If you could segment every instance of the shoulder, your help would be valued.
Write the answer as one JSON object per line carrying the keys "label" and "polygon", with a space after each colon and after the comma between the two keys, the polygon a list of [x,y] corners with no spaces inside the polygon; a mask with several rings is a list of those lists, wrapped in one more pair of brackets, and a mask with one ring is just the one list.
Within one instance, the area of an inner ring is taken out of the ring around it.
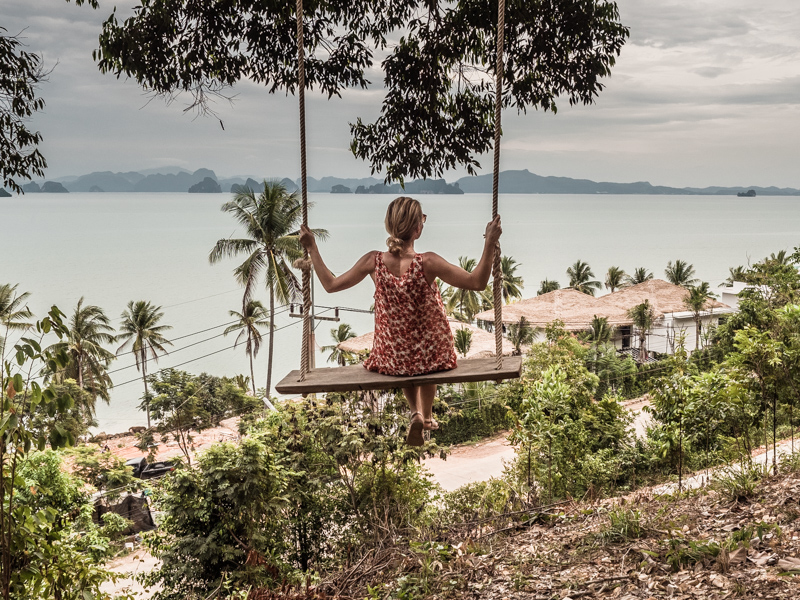
{"label": "shoulder", "polygon": [[368,268],[370,271],[374,270],[375,264],[377,260],[381,253],[380,251],[370,251],[365,254],[357,261],[356,265],[361,268]]}

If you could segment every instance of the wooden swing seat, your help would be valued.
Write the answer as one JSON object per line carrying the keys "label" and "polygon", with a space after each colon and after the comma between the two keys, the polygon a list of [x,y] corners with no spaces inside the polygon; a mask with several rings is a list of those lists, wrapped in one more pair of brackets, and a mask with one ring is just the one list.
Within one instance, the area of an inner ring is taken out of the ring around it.
{"label": "wooden swing seat", "polygon": [[484,358],[460,360],[456,369],[415,376],[390,376],[369,371],[360,364],[342,367],[314,369],[307,374],[304,381],[300,381],[300,370],[293,370],[277,384],[276,389],[281,394],[304,394],[323,392],[361,391],[394,389],[427,384],[437,384],[494,381],[521,377],[522,357],[503,357],[501,369],[496,369],[496,358]]}

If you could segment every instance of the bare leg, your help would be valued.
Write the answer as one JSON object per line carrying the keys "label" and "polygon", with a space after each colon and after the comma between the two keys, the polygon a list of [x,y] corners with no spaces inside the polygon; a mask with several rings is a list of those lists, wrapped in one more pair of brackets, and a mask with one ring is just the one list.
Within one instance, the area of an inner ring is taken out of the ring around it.
{"label": "bare leg", "polygon": [[419,388],[415,386],[412,387],[404,388],[403,387],[403,391],[408,403],[410,410],[412,414],[416,412],[422,412],[419,407],[418,403],[419,397]]}
{"label": "bare leg", "polygon": [[435,384],[425,384],[427,385],[418,386],[419,394],[419,400],[418,404],[420,412],[421,412],[426,423],[426,429],[433,428],[437,428],[432,426],[433,422],[432,415],[432,405],[435,397],[437,385]]}
{"label": "bare leg", "polygon": [[411,413],[411,417],[406,443],[412,446],[422,446],[424,443],[422,432],[423,432],[424,421],[420,399],[420,388],[417,386],[407,388],[403,388],[404,393],[408,402]]}

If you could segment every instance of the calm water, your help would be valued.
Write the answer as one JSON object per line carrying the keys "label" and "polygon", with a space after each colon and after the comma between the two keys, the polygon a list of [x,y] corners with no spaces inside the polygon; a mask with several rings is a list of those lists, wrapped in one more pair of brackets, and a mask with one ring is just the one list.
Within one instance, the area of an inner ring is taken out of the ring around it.
{"label": "calm water", "polygon": [[[234,221],[218,209],[228,195],[164,194],[94,194],[38,195],[0,199],[0,283],[19,283],[19,289],[32,292],[29,305],[40,317],[54,303],[69,315],[79,298],[103,307],[116,324],[128,300],[145,299],[165,307],[164,323],[174,326],[169,334],[175,338],[227,323],[229,310],[239,310],[241,298],[231,273],[235,260],[211,266],[207,256],[217,239],[238,234]],[[566,268],[578,259],[588,262],[601,281],[608,266],[618,265],[629,271],[643,265],[660,277],[668,260],[683,259],[695,264],[697,276],[716,287],[727,276],[728,267],[758,260],[770,253],[800,245],[800,198],[763,197],[754,199],[723,197],[576,195],[504,195],[500,201],[504,230],[503,251],[521,263],[519,271],[526,283],[525,296],[534,295],[541,279],[548,278],[567,284]],[[312,194],[311,226],[327,228],[332,236],[320,247],[330,269],[341,273],[366,251],[384,247],[383,215],[390,196]],[[421,197],[428,220],[417,250],[434,250],[455,263],[460,255],[478,256],[482,248],[482,233],[491,213],[488,195],[470,195]],[[243,349],[223,350],[233,345],[233,336],[221,337],[221,327],[176,341],[171,354],[160,359],[158,367],[177,366],[190,371],[229,375],[250,372]],[[131,356],[125,356],[113,364],[115,388],[110,405],[98,405],[99,430],[119,431],[144,422],[144,415],[136,409],[143,389]],[[300,321],[284,313],[276,316],[276,353],[273,382],[299,365]],[[373,286],[367,280],[355,288],[330,297],[317,285],[317,305],[369,308]],[[342,312],[342,318],[359,334],[372,330],[371,315]],[[266,346],[257,359],[257,386],[266,384]],[[319,345],[328,344],[333,323],[321,322],[316,330]],[[318,352],[317,365],[326,359]]]}

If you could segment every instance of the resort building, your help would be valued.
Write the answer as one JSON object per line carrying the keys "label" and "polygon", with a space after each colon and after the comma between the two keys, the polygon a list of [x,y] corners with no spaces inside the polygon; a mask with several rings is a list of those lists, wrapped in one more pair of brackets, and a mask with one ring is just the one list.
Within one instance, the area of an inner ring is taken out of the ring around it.
{"label": "resort building", "polygon": [[[639,336],[628,313],[631,309],[647,300],[652,307],[655,315],[654,324],[646,339],[646,351],[667,354],[674,353],[677,341],[683,338],[686,349],[691,352],[696,348],[697,335],[694,313],[687,308],[684,302],[689,293],[687,289],[659,279],[658,278],[599,297],[594,297],[570,288],[562,289],[504,306],[502,317],[504,325],[516,323],[523,317],[537,329],[537,340],[543,340],[545,327],[556,320],[562,321],[566,330],[575,332],[589,330],[594,316],[605,317],[614,329],[613,342],[620,351],[626,351],[636,355],[639,350]],[[700,313],[700,343],[702,347],[711,327],[718,325],[720,318],[736,311],[731,305],[712,299],[706,305],[706,309]],[[476,320],[493,323],[493,311],[486,311],[476,315]]]}

